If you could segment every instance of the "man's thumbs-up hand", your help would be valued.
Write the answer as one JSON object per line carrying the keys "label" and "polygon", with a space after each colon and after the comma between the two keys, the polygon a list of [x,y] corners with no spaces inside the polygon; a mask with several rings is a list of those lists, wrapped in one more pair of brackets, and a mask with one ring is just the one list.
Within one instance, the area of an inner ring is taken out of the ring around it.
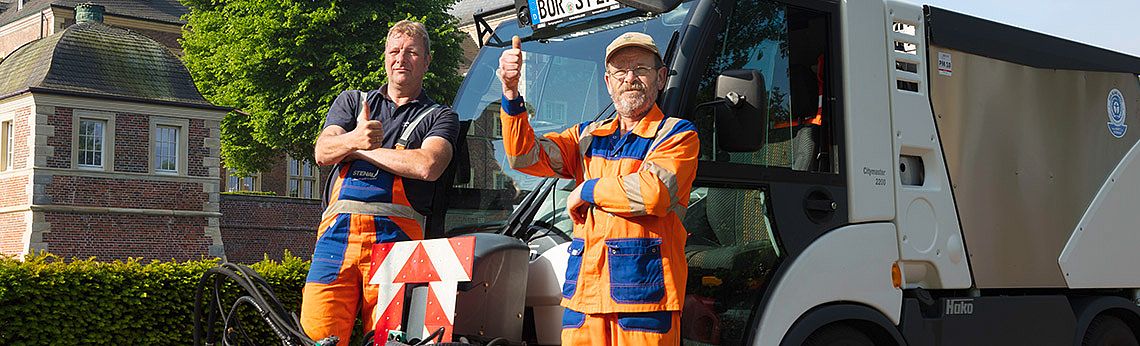
{"label": "man's thumbs-up hand", "polygon": [[523,63],[521,45],[521,39],[517,36],[512,37],[512,48],[504,51],[501,56],[499,62],[499,68],[497,73],[502,83],[503,95],[508,99],[517,99],[519,96],[518,85],[520,80],[522,63]]}
{"label": "man's thumbs-up hand", "polygon": [[382,125],[380,121],[370,119],[370,111],[368,103],[364,102],[364,107],[360,111],[357,120],[355,128],[350,132],[351,136],[350,145],[353,149],[360,150],[371,150],[381,147],[384,137]]}

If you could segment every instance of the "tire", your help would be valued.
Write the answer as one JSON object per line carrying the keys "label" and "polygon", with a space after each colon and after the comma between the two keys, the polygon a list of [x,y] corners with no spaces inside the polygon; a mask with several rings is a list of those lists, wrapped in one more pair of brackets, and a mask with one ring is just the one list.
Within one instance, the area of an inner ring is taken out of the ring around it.
{"label": "tire", "polygon": [[1109,315],[1100,315],[1093,319],[1084,335],[1082,345],[1091,346],[1140,346],[1132,330],[1127,324],[1117,317]]}
{"label": "tire", "polygon": [[806,339],[803,345],[808,346],[875,346],[875,343],[867,335],[855,328],[847,324],[838,323],[825,326],[814,332]]}

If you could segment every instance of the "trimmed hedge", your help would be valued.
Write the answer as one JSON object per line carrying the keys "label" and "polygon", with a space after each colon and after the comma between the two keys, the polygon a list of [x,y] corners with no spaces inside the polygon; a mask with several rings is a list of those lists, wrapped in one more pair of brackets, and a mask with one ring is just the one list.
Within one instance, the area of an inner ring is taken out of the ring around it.
{"label": "trimmed hedge", "polygon": [[[141,263],[137,260],[102,262],[93,260],[65,260],[50,254],[28,255],[23,262],[14,257],[0,257],[0,345],[82,345],[95,344],[186,345],[192,343],[194,295],[198,281],[206,270],[220,263],[215,259],[181,262],[159,262]],[[298,310],[309,262],[286,253],[281,263],[267,259],[249,266],[265,278],[283,304],[294,312]],[[246,310],[240,321],[259,343],[279,344],[264,321],[256,317],[248,306],[242,308]],[[232,304],[237,285],[228,285],[225,304]],[[205,294],[207,303],[213,298],[208,290]],[[357,336],[352,344],[360,344]]]}

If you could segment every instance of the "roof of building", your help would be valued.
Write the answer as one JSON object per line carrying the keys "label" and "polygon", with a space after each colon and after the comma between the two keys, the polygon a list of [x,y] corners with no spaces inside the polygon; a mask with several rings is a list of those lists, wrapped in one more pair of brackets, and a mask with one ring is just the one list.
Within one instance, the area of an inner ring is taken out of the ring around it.
{"label": "roof of building", "polygon": [[[180,16],[189,13],[188,7],[184,6],[177,0],[97,0],[96,3],[105,7],[105,13],[119,17],[128,17],[180,25],[185,24]],[[23,9],[17,10],[15,4],[10,4],[7,10],[0,12],[0,26],[10,23],[37,13],[53,6],[73,9],[79,3],[91,2],[91,0],[26,0]]]}
{"label": "roof of building", "polygon": [[201,96],[184,65],[175,55],[158,42],[140,34],[94,22],[86,22],[76,24],[54,35],[31,42],[16,50],[0,63],[0,99],[28,91],[65,94],[212,109],[226,109],[211,104]]}
{"label": "roof of building", "polygon": [[473,15],[502,7],[514,5],[514,0],[459,0],[448,13],[459,19],[460,24],[468,24],[474,22]]}

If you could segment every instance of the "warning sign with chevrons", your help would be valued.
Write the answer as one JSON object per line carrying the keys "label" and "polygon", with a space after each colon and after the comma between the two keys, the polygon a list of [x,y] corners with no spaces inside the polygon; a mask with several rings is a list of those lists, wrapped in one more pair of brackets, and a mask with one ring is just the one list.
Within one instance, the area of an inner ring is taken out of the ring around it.
{"label": "warning sign with chevrons", "polygon": [[474,236],[453,238],[374,244],[372,253],[373,257],[369,283],[379,286],[374,325],[377,345],[385,342],[388,331],[402,329],[403,301],[407,284],[428,284],[428,295],[425,308],[423,335],[428,335],[441,327],[444,328],[443,342],[450,342],[454,321],[454,312],[457,283],[471,280],[475,240]]}

